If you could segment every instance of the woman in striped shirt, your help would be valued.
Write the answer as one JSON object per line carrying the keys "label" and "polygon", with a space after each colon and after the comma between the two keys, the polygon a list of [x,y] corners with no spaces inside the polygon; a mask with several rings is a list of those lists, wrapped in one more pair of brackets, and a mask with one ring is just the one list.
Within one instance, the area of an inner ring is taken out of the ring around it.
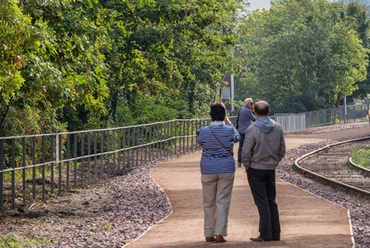
{"label": "woman in striped shirt", "polygon": [[212,120],[210,126],[204,127],[200,130],[197,141],[203,149],[200,165],[201,169],[201,177],[203,193],[204,223],[204,233],[207,242],[226,242],[223,236],[227,236],[227,229],[229,209],[234,180],[235,166],[235,160],[233,156],[233,149],[234,143],[239,142],[240,136],[238,132],[231,123],[226,115],[226,106],[222,103],[217,102],[212,104],[210,114]]}

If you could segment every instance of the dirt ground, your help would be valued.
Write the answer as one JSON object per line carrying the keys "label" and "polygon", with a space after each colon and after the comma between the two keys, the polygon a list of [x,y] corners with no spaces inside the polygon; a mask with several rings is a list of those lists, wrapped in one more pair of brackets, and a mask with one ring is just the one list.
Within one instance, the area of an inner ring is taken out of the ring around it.
{"label": "dirt ground", "polygon": [[[45,202],[35,202],[23,207],[7,210],[0,212],[0,235],[2,239],[9,235],[13,235],[19,240],[35,240],[33,239],[54,241],[59,240],[68,233],[72,233],[77,228],[87,222],[92,218],[97,217],[106,211],[103,206],[110,205],[105,203],[112,201],[115,196],[106,188],[104,184],[100,184],[81,190],[76,190],[72,192],[64,192],[56,197]],[[324,127],[311,128],[297,132],[287,133],[286,137],[303,136],[307,134],[315,134],[322,135],[324,132],[326,138],[336,138],[329,135],[331,131],[344,130],[349,137],[352,131],[355,136],[355,131],[356,127],[370,125],[367,123],[354,123],[356,124],[339,125]]]}
{"label": "dirt ground", "polygon": [[45,202],[35,202],[23,207],[7,210],[0,212],[0,234],[3,239],[8,235],[13,235],[20,241],[39,239],[37,240],[45,240],[54,241],[58,240],[67,233],[82,225],[91,218],[98,216],[106,210],[101,208],[104,204],[115,198],[104,186],[104,184],[100,184],[83,190],[76,190],[72,192],[64,192],[58,196]]}

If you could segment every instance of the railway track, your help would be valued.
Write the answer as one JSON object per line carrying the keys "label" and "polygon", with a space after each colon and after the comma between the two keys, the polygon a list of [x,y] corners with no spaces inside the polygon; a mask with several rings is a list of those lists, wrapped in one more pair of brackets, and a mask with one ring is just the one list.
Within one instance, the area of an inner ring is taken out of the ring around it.
{"label": "railway track", "polygon": [[312,177],[326,184],[341,188],[346,191],[362,195],[370,199],[370,170],[358,166],[351,161],[350,155],[354,148],[360,148],[370,144],[370,137],[365,138],[362,138],[350,140],[329,145],[304,155],[297,159],[294,164],[293,168],[305,176]]}

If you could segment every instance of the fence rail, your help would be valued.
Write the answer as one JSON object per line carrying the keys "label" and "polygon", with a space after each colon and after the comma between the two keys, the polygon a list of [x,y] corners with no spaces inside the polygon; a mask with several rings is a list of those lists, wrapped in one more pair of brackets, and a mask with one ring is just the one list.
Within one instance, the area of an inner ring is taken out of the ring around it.
{"label": "fence rail", "polygon": [[[0,210],[9,207],[13,208],[37,200],[43,200],[63,191],[70,191],[78,188],[82,188],[114,176],[122,174],[136,166],[163,158],[195,151],[199,149],[196,142],[196,131],[210,123],[210,119],[189,119],[185,120],[173,120],[148,124],[105,129],[63,133],[7,137],[0,137]],[[277,115],[270,117],[281,124],[285,132],[295,131],[310,127],[350,122],[365,119],[368,106],[364,105],[348,106],[346,111],[343,107],[297,114],[289,114]],[[228,118],[235,124],[236,116]]]}
{"label": "fence rail", "polygon": [[[196,142],[196,131],[210,123],[210,119],[191,119],[186,120],[175,120],[148,124],[105,129],[63,133],[9,137],[0,137],[0,210],[9,207],[13,208],[37,200],[43,200],[63,191],[68,191],[84,187],[105,179],[122,174],[132,169],[136,166],[164,158],[195,151],[199,149]],[[229,118],[235,122],[235,117]]]}
{"label": "fence rail", "polygon": [[272,118],[281,125],[285,132],[296,131],[302,130],[306,128],[329,125],[340,124],[352,123],[358,121],[360,122],[368,120],[367,113],[369,109],[369,104],[366,105],[351,105],[346,107],[342,106],[335,108],[313,111],[295,114],[276,114],[270,118]]}

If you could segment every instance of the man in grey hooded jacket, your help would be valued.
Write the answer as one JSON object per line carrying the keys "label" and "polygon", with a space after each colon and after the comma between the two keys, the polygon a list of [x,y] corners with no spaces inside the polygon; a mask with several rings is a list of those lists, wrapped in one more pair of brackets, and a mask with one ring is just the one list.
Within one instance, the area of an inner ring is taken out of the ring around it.
{"label": "man in grey hooded jacket", "polygon": [[260,101],[255,104],[254,110],[257,120],[246,131],[244,143],[242,153],[242,162],[246,169],[248,180],[254,200],[256,206],[257,206],[260,218],[259,225],[259,229],[260,235],[256,238],[250,240],[259,242],[263,241],[280,240],[280,226],[278,208],[275,200],[276,196],[275,169],[278,164],[285,154],[286,148],[284,138],[284,133],[280,125],[268,117],[270,111],[268,102]]}

